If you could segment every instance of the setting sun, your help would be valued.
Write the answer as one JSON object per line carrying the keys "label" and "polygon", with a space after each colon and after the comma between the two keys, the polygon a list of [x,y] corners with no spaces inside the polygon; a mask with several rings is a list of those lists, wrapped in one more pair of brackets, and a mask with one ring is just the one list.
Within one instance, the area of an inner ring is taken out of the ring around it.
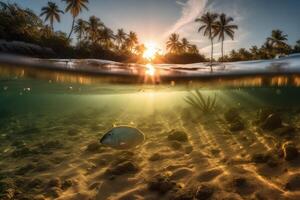
{"label": "setting sun", "polygon": [[145,44],[146,49],[143,55],[143,57],[149,60],[153,59],[155,56],[159,51],[159,50],[156,43],[152,42],[149,42]]}

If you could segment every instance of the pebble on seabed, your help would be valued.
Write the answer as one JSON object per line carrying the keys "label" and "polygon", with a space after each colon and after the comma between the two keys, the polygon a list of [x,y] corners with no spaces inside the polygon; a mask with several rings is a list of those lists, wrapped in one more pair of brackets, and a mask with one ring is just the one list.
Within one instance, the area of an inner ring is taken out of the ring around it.
{"label": "pebble on seabed", "polygon": [[299,154],[299,152],[297,148],[294,143],[290,142],[287,142],[282,145],[283,156],[284,154],[284,159],[287,161],[291,161],[297,158]]}

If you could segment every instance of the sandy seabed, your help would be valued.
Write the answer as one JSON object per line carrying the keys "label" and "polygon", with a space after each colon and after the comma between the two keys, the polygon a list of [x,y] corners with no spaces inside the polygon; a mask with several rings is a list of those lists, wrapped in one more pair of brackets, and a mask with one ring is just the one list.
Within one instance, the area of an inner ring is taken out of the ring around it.
{"label": "sandy seabed", "polygon": [[[88,111],[70,114],[60,118],[50,118],[45,115],[35,116],[35,122],[28,117],[11,116],[0,120],[7,125],[1,127],[0,164],[0,191],[1,199],[32,199],[37,200],[48,199],[69,200],[73,199],[84,200],[134,200],[145,199],[152,200],[221,199],[256,199],[261,200],[300,199],[300,159],[298,155],[299,133],[298,128],[300,121],[299,114],[290,110],[284,110],[276,111],[278,118],[269,119],[270,115],[274,115],[273,111],[265,111],[257,114],[258,110],[251,111],[242,109],[204,115],[194,116],[193,110],[185,109],[163,112],[147,116],[137,116],[124,113],[108,113],[101,111]],[[126,150],[117,150],[99,145],[99,139],[113,123],[126,124],[130,123],[145,133],[146,139],[144,143],[137,148]],[[118,116],[117,122],[114,116]]]}

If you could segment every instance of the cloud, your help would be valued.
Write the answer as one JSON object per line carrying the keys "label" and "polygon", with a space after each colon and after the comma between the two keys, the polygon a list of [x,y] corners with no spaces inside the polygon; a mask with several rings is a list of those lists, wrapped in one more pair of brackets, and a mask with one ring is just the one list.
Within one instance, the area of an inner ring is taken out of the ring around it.
{"label": "cloud", "polygon": [[197,17],[203,13],[207,5],[208,0],[191,0],[179,1],[179,0],[175,2],[182,7],[182,11],[180,19],[170,28],[170,30],[165,33],[164,36],[167,37],[171,34],[175,32],[177,32],[185,26],[189,24],[194,21]]}
{"label": "cloud", "polygon": [[[192,43],[196,44],[200,50],[200,52],[206,55],[206,56],[210,56],[210,52],[211,48],[209,39],[203,36],[203,34],[196,31],[200,24],[193,23],[195,19],[203,14],[208,11],[210,12],[223,13],[234,18],[234,23],[239,25],[239,29],[236,31],[235,38],[233,41],[227,38],[224,42],[224,50],[226,54],[233,49],[241,48],[246,40],[248,35],[249,31],[247,31],[243,25],[244,21],[243,14],[236,3],[227,4],[222,1],[208,0],[177,0],[176,3],[182,7],[181,17],[172,25],[164,35],[163,40],[165,40],[171,34],[175,32],[180,34],[181,38],[185,37]],[[216,40],[214,47],[214,57],[220,57],[221,53],[221,43]]]}

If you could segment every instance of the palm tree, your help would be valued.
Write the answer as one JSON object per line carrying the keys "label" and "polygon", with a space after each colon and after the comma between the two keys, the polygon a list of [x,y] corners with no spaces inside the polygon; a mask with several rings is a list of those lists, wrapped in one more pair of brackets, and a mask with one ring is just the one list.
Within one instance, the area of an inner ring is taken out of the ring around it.
{"label": "palm tree", "polygon": [[53,31],[53,26],[55,19],[58,22],[60,22],[60,13],[65,13],[61,10],[60,10],[56,3],[50,2],[48,2],[48,5],[44,7],[42,7],[40,16],[44,16],[45,14],[45,21],[50,21],[51,30]]}
{"label": "palm tree", "polygon": [[102,28],[104,29],[100,29],[98,33],[99,33],[99,39],[102,43],[103,46],[107,49],[111,48],[113,46],[112,39],[114,39],[114,34],[112,30],[106,27]]}
{"label": "palm tree", "polygon": [[188,48],[189,50],[190,45],[189,41],[185,38],[182,38],[181,43],[181,48],[180,48],[182,52],[187,52]]}
{"label": "palm tree", "polygon": [[272,36],[267,38],[267,43],[272,47],[273,47],[276,53],[282,53],[287,49],[288,45],[286,42],[288,39],[287,40],[288,35],[284,34],[283,31],[279,30],[273,30],[271,35]]}
{"label": "palm tree", "polygon": [[267,40],[269,44],[276,47],[277,45],[277,47],[281,45],[286,45],[287,37],[289,37],[285,34],[283,34],[283,31],[279,30],[273,30],[271,36],[272,37],[268,37]]}
{"label": "palm tree", "polygon": [[74,28],[75,22],[75,18],[79,15],[83,8],[85,8],[87,11],[88,9],[86,4],[90,1],[86,0],[62,0],[67,3],[67,6],[65,10],[66,12],[70,12],[73,18],[71,30],[68,37],[69,40],[71,36]]}
{"label": "palm tree", "polygon": [[136,33],[131,31],[129,34],[126,42],[128,47],[129,47],[129,48],[131,52],[134,48],[136,44],[137,46],[138,42],[138,38]]}
{"label": "palm tree", "polygon": [[259,59],[259,50],[257,46],[255,45],[251,47],[250,50],[250,51],[252,55],[252,59]]}
{"label": "palm tree", "polygon": [[74,31],[77,35],[77,37],[79,41],[80,44],[82,40],[82,39],[86,33],[88,25],[89,24],[85,21],[81,19],[78,19],[75,26],[74,27]]}
{"label": "palm tree", "polygon": [[167,50],[171,53],[178,53],[180,50],[181,46],[181,42],[179,40],[179,35],[174,33],[172,34],[171,34],[167,42],[166,41],[166,46]]}
{"label": "palm tree", "polygon": [[215,36],[219,35],[219,41],[221,41],[221,45],[222,61],[223,63],[224,53],[224,42],[226,35],[230,37],[233,41],[234,39],[234,30],[239,28],[238,27],[238,26],[230,23],[234,21],[235,20],[231,17],[227,17],[223,12],[219,17],[219,19],[215,24]]}
{"label": "palm tree", "polygon": [[96,44],[97,41],[99,37],[98,38],[99,30],[100,28],[104,27],[104,25],[100,20],[100,19],[94,16],[91,16],[89,19],[88,23],[87,32],[89,40],[94,44]]}
{"label": "palm tree", "polygon": [[294,52],[296,53],[300,53],[300,40],[298,40],[297,42],[296,40],[296,45],[294,47]]}
{"label": "palm tree", "polygon": [[193,54],[199,54],[199,51],[196,45],[190,45],[188,49],[188,53]]}
{"label": "palm tree", "polygon": [[210,58],[211,64],[211,70],[212,70],[213,52],[213,43],[215,27],[215,23],[218,16],[218,14],[208,12],[202,16],[201,17],[196,19],[195,22],[199,22],[201,25],[198,30],[198,32],[202,32],[200,31],[204,30],[204,36],[206,36],[210,39],[211,43],[211,60]]}
{"label": "palm tree", "polygon": [[117,32],[116,36],[116,40],[118,48],[119,50],[122,44],[126,39],[126,34],[123,29],[118,29]]}
{"label": "palm tree", "polygon": [[147,49],[145,45],[143,44],[139,44],[141,45],[137,45],[135,48],[135,50],[136,54],[140,56],[143,55],[143,54],[146,50]]}

